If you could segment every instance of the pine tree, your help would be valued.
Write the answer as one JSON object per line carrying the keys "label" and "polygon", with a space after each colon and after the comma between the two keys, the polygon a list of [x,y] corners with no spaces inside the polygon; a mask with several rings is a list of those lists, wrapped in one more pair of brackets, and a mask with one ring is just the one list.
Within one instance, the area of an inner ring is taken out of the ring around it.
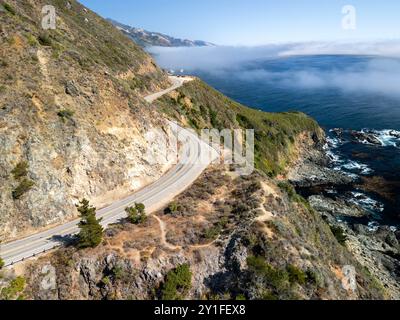
{"label": "pine tree", "polygon": [[81,220],[78,226],[80,230],[78,237],[78,248],[94,248],[98,246],[102,241],[103,233],[103,229],[100,223],[102,219],[96,219],[96,208],[89,205],[89,200],[83,199],[77,207],[77,209],[81,216]]}

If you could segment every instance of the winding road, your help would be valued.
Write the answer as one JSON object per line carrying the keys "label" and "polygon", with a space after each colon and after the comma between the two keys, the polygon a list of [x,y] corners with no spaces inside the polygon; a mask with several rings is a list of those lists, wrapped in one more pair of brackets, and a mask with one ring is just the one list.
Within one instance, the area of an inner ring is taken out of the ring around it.
{"label": "winding road", "polygon": [[[178,139],[181,143],[180,154],[178,164],[169,171],[157,181],[134,194],[124,199],[118,201],[107,207],[97,211],[97,216],[102,219],[102,225],[105,227],[126,217],[125,208],[135,203],[143,203],[146,207],[146,212],[151,213],[157,211],[167,204],[175,197],[189,187],[218,155],[216,151],[207,144],[201,140],[191,131],[183,128],[174,123],[170,122],[171,128],[177,135]],[[79,232],[78,226],[79,220],[78,219],[13,242],[7,243],[0,245],[0,255],[5,262],[5,266],[9,266],[25,260],[39,255],[50,250],[63,245],[65,239]],[[167,89],[145,97],[146,102],[151,103],[166,94],[176,89],[192,79],[188,77],[172,77],[171,75],[170,79],[173,85]],[[205,154],[212,156],[204,157]]]}

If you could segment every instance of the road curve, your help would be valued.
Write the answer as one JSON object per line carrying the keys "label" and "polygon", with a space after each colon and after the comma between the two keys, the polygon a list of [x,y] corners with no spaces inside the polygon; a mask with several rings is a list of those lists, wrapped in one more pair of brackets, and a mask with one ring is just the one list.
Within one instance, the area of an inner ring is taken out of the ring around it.
{"label": "road curve", "polygon": [[[195,181],[214,159],[218,157],[217,152],[201,140],[195,134],[190,131],[180,127],[177,124],[170,122],[171,128],[177,135],[182,144],[178,164],[158,180],[152,184],[142,189],[136,193],[124,199],[115,202],[111,205],[98,211],[97,216],[102,219],[102,225],[106,227],[111,224],[117,222],[126,216],[125,208],[132,205],[136,202],[144,204],[148,213],[151,213],[161,208],[170,202],[173,198],[186,189]],[[79,231],[78,227],[79,219],[78,219],[13,242],[2,244],[0,247],[0,257],[5,261],[5,266],[9,266],[30,258],[37,256],[45,252],[60,246],[63,244],[63,240],[75,234]],[[170,77],[173,84],[170,88],[144,98],[150,103],[181,86],[184,82],[192,80],[189,78]],[[204,154],[211,154],[211,157],[203,158]]]}
{"label": "road curve", "polygon": [[186,82],[192,81],[194,79],[193,78],[185,76],[186,77],[170,76],[169,75],[169,79],[173,84],[173,85],[167,89],[147,96],[144,98],[147,102],[151,103],[158,99],[164,95],[178,88],[184,84]]}

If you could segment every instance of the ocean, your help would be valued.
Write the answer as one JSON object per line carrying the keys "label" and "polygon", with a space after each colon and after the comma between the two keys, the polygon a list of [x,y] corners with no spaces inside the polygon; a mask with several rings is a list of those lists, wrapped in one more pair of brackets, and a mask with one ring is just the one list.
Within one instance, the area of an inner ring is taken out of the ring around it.
{"label": "ocean", "polygon": [[[368,218],[342,218],[348,222],[366,224],[373,230],[379,225],[386,225],[396,228],[400,227],[400,101],[399,79],[400,63],[397,59],[368,56],[321,55],[323,56],[303,56],[279,57],[251,60],[221,68],[210,68],[198,67],[195,62],[184,70],[185,73],[196,75],[209,84],[229,97],[247,106],[269,112],[281,112],[298,109],[316,119],[325,130],[328,137],[327,151],[331,157],[334,169],[339,170],[358,179],[353,186],[331,188],[319,191],[325,195],[339,197],[362,207],[370,213]],[[163,67],[170,68],[165,59],[161,59],[164,63]]]}

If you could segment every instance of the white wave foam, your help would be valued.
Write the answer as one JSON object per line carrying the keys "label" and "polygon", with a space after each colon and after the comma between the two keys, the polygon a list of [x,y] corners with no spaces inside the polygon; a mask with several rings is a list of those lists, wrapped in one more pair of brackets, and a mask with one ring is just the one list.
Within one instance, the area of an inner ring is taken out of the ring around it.
{"label": "white wave foam", "polygon": [[366,175],[370,174],[374,171],[366,165],[352,160],[349,160],[340,167],[349,170],[356,170],[360,172],[361,174]]}
{"label": "white wave foam", "polygon": [[[379,143],[382,147],[394,147],[399,148],[400,146],[400,131],[394,130],[393,129],[377,130],[364,129],[360,131],[359,132],[363,134],[372,135]],[[377,145],[365,140],[361,140],[359,139],[358,141],[363,144],[370,145]]]}
{"label": "white wave foam", "polygon": [[382,213],[384,210],[384,205],[381,203],[375,200],[360,192],[351,192],[353,198],[350,199],[350,202],[352,202],[355,204],[360,206],[368,211],[372,212],[373,213]]}
{"label": "white wave foam", "polygon": [[373,130],[374,134],[375,134],[377,139],[381,142],[382,146],[386,147],[390,146],[395,147],[399,147],[400,145],[400,131],[387,129],[388,130],[383,130],[379,131]]}
{"label": "white wave foam", "polygon": [[337,138],[332,137],[328,137],[326,138],[327,144],[327,148],[337,148],[341,143],[341,141]]}
{"label": "white wave foam", "polygon": [[370,232],[374,232],[378,231],[380,224],[375,221],[371,221],[373,222],[369,222],[368,225],[368,229]]}

